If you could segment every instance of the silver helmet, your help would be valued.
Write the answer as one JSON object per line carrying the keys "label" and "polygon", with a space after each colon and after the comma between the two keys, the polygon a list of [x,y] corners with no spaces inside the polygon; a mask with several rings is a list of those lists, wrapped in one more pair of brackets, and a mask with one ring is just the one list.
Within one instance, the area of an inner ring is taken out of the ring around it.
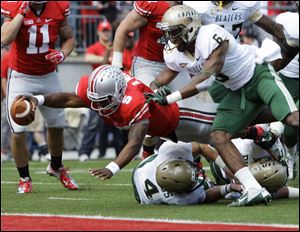
{"label": "silver helmet", "polygon": [[189,44],[191,42],[195,39],[199,30],[201,26],[201,22],[199,14],[192,8],[186,5],[178,5],[168,9],[164,14],[161,21],[157,27],[165,32],[164,40],[165,44],[169,40],[173,40],[179,38],[181,38],[184,42]]}
{"label": "silver helmet", "polygon": [[255,178],[260,184],[263,187],[267,189],[271,193],[275,192],[285,185],[287,181],[288,177],[287,167],[286,164],[279,162],[275,160],[263,160],[256,162],[249,165],[249,168],[251,172]]}
{"label": "silver helmet", "polygon": [[87,93],[87,97],[91,100],[91,109],[98,111],[101,116],[108,116],[115,112],[118,108],[121,103],[124,96],[127,84],[125,77],[122,71],[118,68],[113,66],[108,65],[104,65],[97,68],[93,71],[89,77]]}
{"label": "silver helmet", "polygon": [[198,181],[199,169],[196,165],[189,161],[180,159],[171,159],[173,160],[168,160],[159,165],[156,169],[156,180],[159,186],[163,189],[169,192],[179,193],[190,192]]}

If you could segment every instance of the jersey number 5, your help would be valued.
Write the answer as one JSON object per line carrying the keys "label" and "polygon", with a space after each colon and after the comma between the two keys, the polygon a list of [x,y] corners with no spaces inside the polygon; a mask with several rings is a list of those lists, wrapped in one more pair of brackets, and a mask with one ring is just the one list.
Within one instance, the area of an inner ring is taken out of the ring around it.
{"label": "jersey number 5", "polygon": [[[49,26],[48,24],[44,24],[41,28],[36,25],[31,26],[28,30],[29,34],[29,45],[27,48],[26,53],[29,54],[38,54],[45,53],[49,51],[49,41],[50,43],[49,36]],[[37,47],[37,42],[38,28],[42,36],[42,45],[41,47]]]}

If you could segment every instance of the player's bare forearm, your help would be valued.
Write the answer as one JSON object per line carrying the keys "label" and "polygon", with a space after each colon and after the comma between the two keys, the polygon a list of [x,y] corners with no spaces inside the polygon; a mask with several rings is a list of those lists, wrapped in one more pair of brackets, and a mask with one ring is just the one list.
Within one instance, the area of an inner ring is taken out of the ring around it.
{"label": "player's bare forearm", "polygon": [[14,41],[16,37],[23,22],[24,16],[18,14],[11,20],[8,18],[6,18],[5,22],[2,24],[1,29],[1,45],[6,46],[7,46]]}
{"label": "player's bare forearm", "polygon": [[143,142],[143,140],[147,133],[148,128],[148,124],[139,124],[131,127],[128,134],[128,142],[122,150],[115,161],[116,164],[121,168],[122,168],[128,164],[138,153],[139,152]]}
{"label": "player's bare forearm", "polygon": [[228,41],[223,41],[218,48],[217,48],[213,51],[205,62],[200,73],[194,77],[194,79],[187,85],[180,90],[181,95],[183,100],[184,99],[195,95],[199,92],[197,86],[205,80],[209,78],[213,75],[218,75],[221,71],[223,67],[225,59],[225,55],[227,51],[229,45]]}
{"label": "player's bare forearm", "polygon": [[285,39],[285,37],[283,29],[284,29],[282,25],[277,23],[269,17],[265,15],[263,15],[255,24],[260,27],[264,30],[269,33],[275,37],[280,41],[284,41]]}
{"label": "player's bare forearm", "polygon": [[298,54],[299,50],[298,48],[292,47],[285,41],[285,42],[280,41],[275,37],[273,37],[273,39],[276,43],[280,45],[282,58],[272,61],[271,63],[274,68],[274,69],[276,72],[286,67],[294,57]]}
{"label": "player's bare forearm", "polygon": [[66,107],[74,108],[87,107],[85,103],[75,94],[71,93],[53,93],[55,94],[51,94],[45,95],[45,101],[43,105],[50,107],[57,108],[68,108]]}
{"label": "player's bare forearm", "polygon": [[73,37],[72,29],[70,25],[68,23],[66,19],[65,19],[62,24],[60,28],[60,36],[63,42],[62,45],[61,50],[64,54],[65,57],[69,56],[74,48],[75,46],[75,40]]}
{"label": "player's bare forearm", "polygon": [[127,39],[128,33],[131,32],[135,31],[147,24],[147,19],[141,16],[134,10],[132,10],[122,21],[118,27],[115,34],[113,47],[114,51],[122,52],[124,51]]}
{"label": "player's bare forearm", "polygon": [[172,70],[168,68],[166,68],[161,72],[160,72],[158,76],[157,76],[153,82],[151,82],[150,86],[153,90],[157,89],[162,86],[167,85],[177,76],[178,72]]}

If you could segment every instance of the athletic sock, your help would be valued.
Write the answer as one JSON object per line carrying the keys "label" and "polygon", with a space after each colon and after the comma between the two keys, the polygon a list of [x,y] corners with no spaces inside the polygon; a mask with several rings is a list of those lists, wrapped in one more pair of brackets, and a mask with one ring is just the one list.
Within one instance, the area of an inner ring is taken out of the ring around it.
{"label": "athletic sock", "polygon": [[57,157],[51,156],[51,168],[54,170],[58,170],[59,168],[63,166],[62,163],[62,155],[58,156],[55,156]]}
{"label": "athletic sock", "polygon": [[20,177],[23,178],[29,177],[31,179],[30,175],[29,174],[29,165],[26,166],[21,168],[17,167],[19,174]]}
{"label": "athletic sock", "polygon": [[299,198],[299,189],[297,188],[289,187],[288,185],[288,198],[292,199],[297,198]]}
{"label": "athletic sock", "polygon": [[249,188],[259,189],[263,188],[262,187],[257,181],[254,177],[250,171],[251,170],[247,167],[243,167],[234,174],[234,175],[240,182],[244,187],[246,192]]}

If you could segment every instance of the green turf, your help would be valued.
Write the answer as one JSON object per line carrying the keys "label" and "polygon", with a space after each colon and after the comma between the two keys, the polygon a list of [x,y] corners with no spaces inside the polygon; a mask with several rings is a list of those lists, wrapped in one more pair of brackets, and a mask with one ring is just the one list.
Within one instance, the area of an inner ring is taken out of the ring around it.
{"label": "green turf", "polygon": [[[299,225],[299,200],[287,199],[279,200],[275,200],[267,206],[263,205],[249,207],[233,208],[226,207],[230,200],[222,200],[216,203],[190,206],[140,205],[135,201],[131,184],[131,170],[139,161],[134,161],[130,164],[116,176],[109,180],[103,181],[97,180],[88,173],[88,168],[104,167],[110,160],[101,160],[82,163],[75,161],[65,161],[65,166],[71,168],[71,176],[76,179],[80,186],[80,191],[70,191],[63,188],[61,184],[53,177],[48,176],[45,172],[47,164],[38,162],[31,162],[30,167],[34,191],[32,194],[24,194],[20,195],[16,194],[16,189],[18,177],[14,162],[1,164],[1,213],[28,213],[90,215],[122,217],[174,219],[210,221],[231,222],[259,223],[268,224],[292,224]],[[299,187],[298,180],[298,176],[297,179],[289,182],[290,186]],[[82,198],[78,200],[54,199],[55,198]]]}

